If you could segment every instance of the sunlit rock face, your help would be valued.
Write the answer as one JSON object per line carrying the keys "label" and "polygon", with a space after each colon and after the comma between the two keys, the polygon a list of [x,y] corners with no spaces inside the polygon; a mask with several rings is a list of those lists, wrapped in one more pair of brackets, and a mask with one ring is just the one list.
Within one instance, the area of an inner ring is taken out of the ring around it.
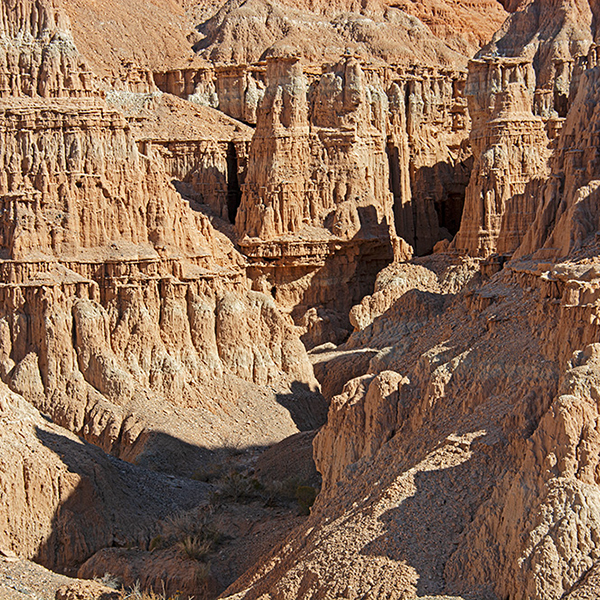
{"label": "sunlit rock face", "polygon": [[[0,219],[1,279],[2,381],[64,427],[117,456],[149,466],[162,449],[163,454],[154,468],[192,471],[201,451],[229,443],[268,444],[322,422],[325,408],[304,349],[290,321],[282,315],[271,297],[249,289],[245,261],[230,240],[210,223],[215,214],[228,221],[232,180],[243,177],[251,129],[213,109],[198,107],[157,91],[141,94],[128,91],[101,90],[75,47],[65,14],[51,3],[18,3],[18,11],[3,3],[3,44],[9,67],[0,101],[0,193],[3,213]],[[280,397],[293,396],[292,385],[301,399],[294,415],[280,404]],[[258,438],[249,433],[245,410],[264,423]],[[176,466],[176,453],[195,446],[189,464]],[[183,428],[174,411],[186,414]],[[221,402],[231,402],[230,409],[219,409]]]}
{"label": "sunlit rock face", "polygon": [[465,208],[460,230],[452,246],[475,256],[487,256],[496,252],[503,253],[515,251],[536,215],[537,203],[531,193],[526,191],[527,184],[549,176],[550,147],[543,120],[532,113],[536,79],[534,69],[528,60],[489,58],[470,61],[466,91],[472,123],[470,139],[475,159],[471,179],[466,191]]}

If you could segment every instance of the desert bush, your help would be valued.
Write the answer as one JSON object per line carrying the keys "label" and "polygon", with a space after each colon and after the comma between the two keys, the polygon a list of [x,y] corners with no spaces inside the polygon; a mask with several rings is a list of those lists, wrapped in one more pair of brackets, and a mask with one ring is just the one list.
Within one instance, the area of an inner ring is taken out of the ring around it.
{"label": "desert bush", "polygon": [[298,486],[296,492],[296,496],[301,514],[306,515],[310,514],[310,509],[314,503],[317,495],[317,491],[314,487],[310,486]]}
{"label": "desert bush", "polygon": [[167,597],[165,593],[157,593],[152,590],[142,590],[139,581],[136,581],[135,585],[129,589],[122,589],[120,594],[121,596],[121,600],[180,600],[179,595]]}
{"label": "desert bush", "polygon": [[267,505],[274,505],[281,502],[297,502],[299,508],[300,514],[307,515],[310,513],[310,507],[314,504],[318,491],[317,489],[298,478],[291,477],[281,481],[272,481],[265,483],[264,488],[265,501]]}
{"label": "desert bush", "polygon": [[159,550],[163,547],[164,543],[164,539],[162,535],[158,535],[151,539],[148,547],[149,551]]}
{"label": "desert bush", "polygon": [[93,580],[105,586],[115,590],[118,590],[122,588],[122,581],[119,577],[115,576],[110,573],[105,573],[101,578],[96,576]]}
{"label": "desert bush", "polygon": [[188,511],[186,511],[171,515],[164,520],[162,524],[163,536],[164,538],[163,543],[172,544],[173,542],[180,541],[188,536],[195,537],[202,539],[210,539],[214,541],[218,541],[220,535],[213,525],[213,514],[210,508],[204,506]]}
{"label": "desert bush", "polygon": [[212,483],[219,479],[223,474],[223,464],[217,463],[196,470],[192,475],[192,479],[203,482]]}
{"label": "desert bush", "polygon": [[232,471],[219,481],[217,490],[213,496],[212,500],[216,503],[224,501],[238,502],[262,498],[263,486],[256,478],[245,475],[236,471]]}
{"label": "desert bush", "polygon": [[194,560],[202,561],[213,552],[222,540],[223,536],[214,526],[212,511],[203,506],[194,510],[179,513],[168,517],[162,524],[163,535],[156,536],[149,545],[152,551],[152,546],[161,547],[175,546],[184,557]]}
{"label": "desert bush", "polygon": [[204,560],[212,551],[214,547],[214,540],[189,535],[177,543],[176,546],[182,555],[188,559],[200,561]]}
{"label": "desert bush", "polygon": [[276,504],[282,501],[286,502],[295,501],[297,488],[304,483],[298,478],[294,477],[290,477],[283,480],[274,480],[264,483],[264,493],[266,504],[271,505]]}

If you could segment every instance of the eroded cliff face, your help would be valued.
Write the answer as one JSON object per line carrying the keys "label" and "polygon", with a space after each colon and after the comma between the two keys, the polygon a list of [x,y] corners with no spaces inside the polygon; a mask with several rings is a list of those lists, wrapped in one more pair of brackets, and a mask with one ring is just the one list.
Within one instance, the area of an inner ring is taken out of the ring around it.
{"label": "eroded cliff face", "polygon": [[[551,191],[564,169],[559,164],[550,166],[550,161],[564,161],[564,145],[569,144],[572,151],[584,150],[575,139],[559,135],[568,114],[574,114],[581,79],[588,77],[586,69],[594,64],[596,27],[594,17],[597,12],[596,3],[582,2],[555,3],[540,1],[519,8],[470,64],[467,91],[473,123],[471,142],[476,160],[466,199],[468,206],[453,247],[473,255],[488,256],[495,253],[509,255],[516,251],[526,236],[534,235],[529,225],[542,214],[549,198],[563,192]],[[527,252],[534,249],[529,241]],[[554,177],[549,178],[551,167]]]}
{"label": "eroded cliff face", "polygon": [[[145,473],[140,467],[190,476],[215,448],[265,446],[324,422],[326,407],[316,377],[331,407],[313,446],[324,486],[310,517],[273,553],[232,586],[225,598],[364,598],[454,595],[500,598],[557,599],[594,585],[600,554],[599,444],[597,435],[599,261],[597,48],[593,45],[595,5],[535,2],[521,8],[469,66],[447,21],[448,3],[435,4],[428,26],[454,45],[452,51],[398,7],[376,2],[312,3],[310,20],[302,1],[285,3],[298,19],[294,24],[280,5],[253,2],[195,7],[204,24],[189,41],[202,56],[259,62],[220,66],[175,57],[185,43],[184,3],[155,7],[172,14],[179,33],[160,50],[140,44],[132,64],[122,64],[112,41],[90,64],[101,71],[97,80],[77,52],[59,4],[23,3],[22,11],[5,10],[3,25],[6,66],[0,109],[0,250],[0,418],[3,424],[1,493],[6,497],[1,543],[58,569],[72,568],[102,547],[147,542],[154,522],[170,512],[205,500],[204,486]],[[118,32],[124,15],[140,15],[136,34],[122,43],[128,53],[150,18],[123,1],[106,27]],[[298,42],[308,24],[322,34],[313,50]],[[99,5],[82,1],[67,10],[98,16]],[[404,11],[427,16],[429,8],[417,3]],[[95,559],[109,561],[125,554],[111,550]],[[340,341],[307,354],[298,333],[307,347]],[[479,45],[482,31],[462,42]],[[136,464],[125,466],[100,449]],[[146,516],[132,525],[135,510]]]}
{"label": "eroded cliff face", "polygon": [[[600,224],[595,198],[598,70],[593,46],[587,63],[550,161],[536,163],[548,148],[538,145],[531,164],[545,166],[537,182],[511,188],[526,196],[509,203],[497,222],[497,238],[486,250],[486,230],[471,239],[484,256],[503,244],[514,257],[492,269],[493,261],[478,261],[452,252],[388,267],[379,277],[376,293],[351,311],[356,332],[332,355],[313,355],[325,391],[333,396],[328,421],[314,440],[315,457],[325,485],[308,522],[258,568],[249,572],[223,596],[230,598],[293,598],[306,593],[316,598],[444,596],[542,599],[596,595],[599,538],[597,406],[599,245],[596,232]],[[493,106],[502,127],[511,126],[501,115],[523,111],[522,121],[514,117],[516,135],[546,137],[549,125],[530,111],[534,89],[527,60],[491,59],[474,62],[467,86],[486,79],[491,70],[508,75],[495,80]],[[475,128],[492,129],[487,105],[472,114]],[[492,148],[502,150],[512,139],[501,130]],[[504,189],[493,177],[482,201]],[[525,166],[527,146],[520,142],[517,157]],[[510,184],[514,169],[506,164],[504,185]],[[513,211],[520,206],[523,212],[522,230]],[[537,208],[526,212],[528,193]],[[463,225],[473,215],[467,204]],[[334,370],[341,375],[338,380],[327,375]]]}
{"label": "eroded cliff face", "polygon": [[[393,203],[388,184],[388,168],[385,147],[387,132],[387,98],[380,85],[368,85],[358,60],[349,58],[309,87],[298,57],[270,58],[267,70],[268,87],[259,109],[257,127],[250,151],[248,171],[236,223],[242,250],[251,260],[251,275],[258,290],[271,291],[279,304],[296,312],[297,321],[303,319],[307,309],[320,305],[343,316],[353,302],[369,290],[369,274],[393,259],[395,247],[406,255],[395,235],[393,220]],[[346,297],[341,297],[337,291],[341,286],[348,290]],[[345,335],[332,331],[336,342]],[[315,335],[315,343],[326,341]]]}
{"label": "eroded cliff face", "polygon": [[[39,53],[43,57],[36,85],[13,85],[0,107],[2,223],[0,227],[2,255],[2,378],[7,384],[58,423],[116,455],[151,466],[160,446],[163,452],[152,468],[189,470],[202,459],[202,449],[251,443],[268,444],[321,421],[324,409],[308,359],[291,323],[281,315],[271,298],[249,290],[243,258],[224,234],[217,232],[200,203],[226,219],[235,203],[231,182],[243,177],[249,130],[210,108],[181,107],[184,102],[157,94],[112,93],[108,103],[98,94],[80,99],[80,83],[74,65],[84,64],[68,35],[66,21],[52,5],[23,4],[23,13],[5,8],[4,37],[8,45],[28,41],[10,75],[15,82],[25,82]],[[44,61],[56,51],[61,69],[46,70]],[[297,398],[291,412],[281,406],[281,397]],[[187,465],[176,464],[181,451],[190,455]],[[262,423],[255,439],[251,423]],[[9,20],[19,13],[18,24]]]}
{"label": "eroded cliff face", "polygon": [[3,34],[0,46],[0,96],[4,97],[17,95],[38,96],[45,98],[60,97],[84,97],[92,95],[94,87],[94,77],[89,67],[76,50],[71,33],[68,19],[55,2],[51,1],[29,0],[17,3],[2,3],[0,29]]}
{"label": "eroded cliff face", "polygon": [[208,493],[205,484],[177,479],[164,475],[152,474],[107,456],[100,450],[48,421],[27,402],[0,383],[0,429],[2,474],[0,480],[0,490],[3,500],[0,510],[1,533],[0,542],[4,552],[13,552],[24,558],[35,559],[51,568],[69,571],[102,547],[142,542],[152,535],[157,520],[179,510],[188,509],[205,499]]}
{"label": "eroded cliff face", "polygon": [[[315,457],[325,485],[309,521],[258,569],[249,572],[224,597],[293,597],[308,590],[315,598],[413,595],[506,598],[559,598],[570,590],[597,560],[597,501],[594,382],[596,378],[597,306],[595,292],[598,248],[593,239],[584,256],[560,264],[534,262],[512,263],[486,283],[451,295],[427,291],[428,282],[401,295],[394,305],[341,348],[350,363],[362,348],[371,351],[370,359],[332,402],[328,422],[315,439]],[[329,364],[344,370],[343,354]]]}
{"label": "eroded cliff face", "polygon": [[[391,261],[430,251],[436,243],[457,230],[470,169],[470,153],[467,141],[469,119],[463,94],[464,75],[461,71],[397,67],[385,69],[361,64],[355,57],[348,57],[319,76],[294,53],[275,52],[267,61],[265,96],[260,104],[236,226],[241,249],[250,261],[254,288],[270,293],[306,332],[302,338],[309,347],[328,341],[341,342],[349,330],[347,315],[351,306],[373,290],[374,274]],[[348,291],[343,296],[337,292],[341,287]]]}
{"label": "eroded cliff face", "polygon": [[470,138],[475,159],[471,178],[466,191],[465,206],[461,226],[452,246],[476,256],[487,256],[494,253],[512,253],[519,245],[536,215],[538,206],[536,194],[526,187],[534,181],[545,179],[549,173],[550,143],[541,118],[532,113],[536,79],[534,70],[529,60],[488,58],[470,61],[466,91],[472,123]]}
{"label": "eroded cliff face", "polygon": [[540,256],[556,259],[581,249],[589,235],[595,233],[598,228],[597,193],[598,161],[598,142],[595,131],[599,116],[597,109],[598,94],[597,83],[599,78],[596,45],[591,48],[585,64],[589,67],[579,78],[578,90],[566,120],[553,157],[552,176],[537,186],[540,202],[536,219],[516,254],[522,256],[535,252]]}

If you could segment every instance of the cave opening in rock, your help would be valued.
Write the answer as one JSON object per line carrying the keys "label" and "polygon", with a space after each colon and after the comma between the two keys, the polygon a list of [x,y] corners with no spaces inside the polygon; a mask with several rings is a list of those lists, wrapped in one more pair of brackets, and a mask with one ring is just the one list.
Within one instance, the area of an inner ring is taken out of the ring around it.
{"label": "cave opening in rock", "polygon": [[393,194],[395,201],[401,200],[400,169],[399,164],[399,152],[397,147],[390,141],[388,141],[386,149],[389,165],[389,186],[390,190]]}
{"label": "cave opening in rock", "polygon": [[435,202],[434,206],[438,217],[438,222],[440,227],[444,228],[453,236],[457,233],[460,227],[465,198],[464,192],[454,191],[456,192],[449,192],[444,200],[440,202]]}
{"label": "cave opening in rock", "polygon": [[566,118],[569,106],[568,97],[567,95],[560,93],[555,91],[554,96],[554,107],[558,114],[559,118]]}
{"label": "cave opening in rock", "polygon": [[228,217],[230,222],[234,223],[241,200],[241,191],[238,176],[238,162],[237,151],[234,143],[229,141],[227,151],[227,195]]}

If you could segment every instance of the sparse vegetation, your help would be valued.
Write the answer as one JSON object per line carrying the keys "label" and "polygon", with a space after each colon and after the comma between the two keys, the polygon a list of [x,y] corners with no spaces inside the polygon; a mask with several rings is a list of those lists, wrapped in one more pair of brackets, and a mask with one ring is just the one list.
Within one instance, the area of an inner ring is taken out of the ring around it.
{"label": "sparse vegetation", "polygon": [[180,541],[187,537],[193,537],[203,540],[208,540],[217,546],[222,536],[213,523],[214,519],[212,507],[202,506],[190,511],[183,512],[170,516],[162,523],[163,535],[158,537],[162,538],[162,543],[166,545],[173,545],[173,543]]}
{"label": "sparse vegetation", "polygon": [[294,477],[287,478],[281,481],[276,480],[264,483],[254,477],[232,470],[230,473],[220,478],[216,483],[217,490],[211,495],[211,502],[215,507],[225,502],[249,502],[255,500],[262,500],[266,506],[272,506],[294,502],[298,503],[300,514],[308,515],[318,493],[317,489]]}
{"label": "sparse vegetation", "polygon": [[280,503],[282,501],[288,502],[296,500],[296,492],[298,487],[304,483],[299,479],[294,477],[290,477],[283,480],[276,480],[270,481],[264,484],[264,489],[267,505],[270,506]]}
{"label": "sparse vegetation", "polygon": [[138,580],[133,587],[129,589],[121,589],[120,596],[122,600],[180,600],[180,596],[177,594],[174,596],[167,597],[165,593],[157,593],[152,590],[142,590]]}
{"label": "sparse vegetation", "polygon": [[152,551],[159,550],[163,547],[164,543],[164,539],[162,535],[157,535],[150,541],[148,549],[152,552]]}
{"label": "sparse vegetation", "polygon": [[310,514],[310,509],[314,503],[317,495],[317,490],[311,486],[301,485],[297,487],[296,493],[296,497],[302,515],[306,515]]}
{"label": "sparse vegetation", "polygon": [[122,588],[122,583],[121,579],[115,576],[110,573],[105,573],[101,578],[97,577],[94,580],[101,584],[114,590],[118,590]]}
{"label": "sparse vegetation", "polygon": [[202,561],[211,553],[215,544],[214,540],[195,536],[188,535],[181,541],[177,542],[176,546],[182,555],[192,560]]}
{"label": "sparse vegetation", "polygon": [[248,501],[261,498],[264,488],[258,479],[246,475],[232,470],[228,475],[220,479],[217,485],[218,489],[213,495],[213,501],[230,501],[235,502],[244,501]]}
{"label": "sparse vegetation", "polygon": [[[185,558],[198,561],[205,561],[215,550],[223,538],[223,536],[213,523],[213,514],[211,509],[205,506],[191,511],[184,512],[168,517],[162,524],[163,535],[158,535],[150,542],[149,549],[151,550],[173,547]],[[208,565],[198,565],[200,580],[206,578],[209,573]],[[206,573],[202,570],[206,566]]]}

